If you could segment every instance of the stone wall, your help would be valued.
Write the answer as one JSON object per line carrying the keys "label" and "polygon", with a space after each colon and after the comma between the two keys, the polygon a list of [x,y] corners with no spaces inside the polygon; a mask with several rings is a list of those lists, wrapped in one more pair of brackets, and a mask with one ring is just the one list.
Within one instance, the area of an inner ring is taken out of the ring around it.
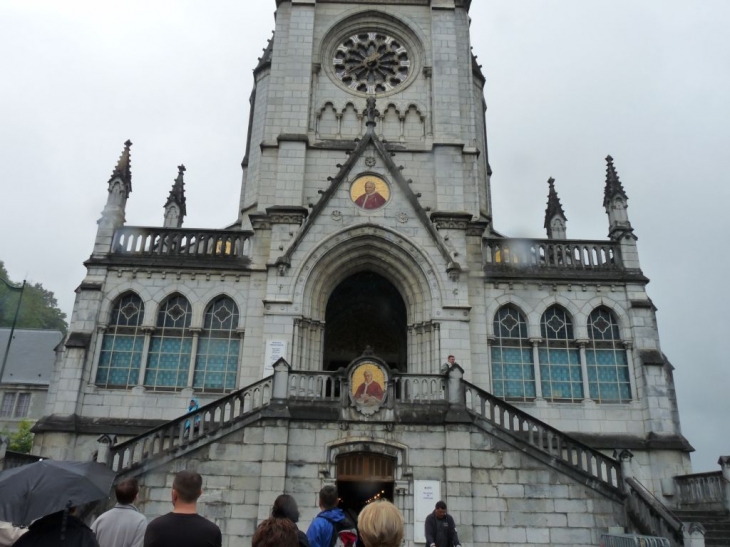
{"label": "stone wall", "polygon": [[391,455],[396,461],[396,503],[406,518],[406,545],[413,545],[413,480],[441,480],[441,493],[457,523],[463,545],[515,546],[520,545],[584,546],[598,545],[600,537],[610,527],[625,526],[622,504],[539,462],[471,426],[396,426],[390,432],[381,424],[353,424],[346,431],[333,424],[263,420],[169,464],[148,471],[139,477],[143,486],[139,509],[151,519],[171,510],[170,489],[174,473],[183,469],[195,469],[204,476],[204,493],[200,501],[199,512],[217,523],[224,532],[224,547],[248,544],[258,522],[266,518],[276,496],[285,492],[295,496],[301,511],[300,529],[305,530],[317,513],[317,493],[322,486],[335,480],[329,473],[338,454],[366,450]]}

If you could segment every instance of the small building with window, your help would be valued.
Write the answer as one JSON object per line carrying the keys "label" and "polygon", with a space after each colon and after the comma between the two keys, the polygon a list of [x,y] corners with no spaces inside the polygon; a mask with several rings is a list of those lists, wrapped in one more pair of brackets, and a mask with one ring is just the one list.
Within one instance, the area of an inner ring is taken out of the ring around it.
{"label": "small building with window", "polygon": [[[24,419],[35,421],[42,417],[57,354],[56,350],[63,337],[63,332],[53,330],[15,329],[0,383],[0,431],[6,429],[10,432],[16,430],[20,421]],[[4,360],[11,329],[3,328],[0,332],[0,364]]]}

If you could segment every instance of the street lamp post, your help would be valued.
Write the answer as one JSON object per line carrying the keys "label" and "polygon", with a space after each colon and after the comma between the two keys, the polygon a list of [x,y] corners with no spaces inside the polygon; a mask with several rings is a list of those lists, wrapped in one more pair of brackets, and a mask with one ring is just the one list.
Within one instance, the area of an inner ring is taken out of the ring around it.
{"label": "street lamp post", "polygon": [[0,366],[0,384],[1,384],[5,369],[16,324],[26,284],[25,279],[21,287],[16,287],[5,280],[0,278],[1,281],[12,291],[17,291],[21,293],[18,301],[13,320],[10,333],[1,365]]}

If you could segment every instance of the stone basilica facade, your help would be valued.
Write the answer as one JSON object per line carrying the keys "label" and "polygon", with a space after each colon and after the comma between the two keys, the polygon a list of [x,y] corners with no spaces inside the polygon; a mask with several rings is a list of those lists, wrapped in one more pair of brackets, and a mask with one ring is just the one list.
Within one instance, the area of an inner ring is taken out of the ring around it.
{"label": "stone basilica facade", "polygon": [[[142,482],[141,508],[150,518],[168,511],[171,475],[188,466],[205,476],[201,512],[221,525],[227,546],[248,539],[279,493],[293,493],[302,511],[302,528],[317,514],[317,493],[323,484],[337,483],[346,508],[354,513],[377,496],[392,498],[406,516],[408,545],[422,542],[422,522],[438,498],[446,499],[465,545],[595,545],[608,529],[647,530],[641,516],[649,493],[671,504],[671,478],[690,471],[689,444],[681,434],[671,366],[661,351],[655,315],[627,211],[627,194],[609,156],[604,193],[608,238],[600,241],[567,239],[565,215],[551,179],[543,240],[512,239],[494,230],[500,214],[492,209],[482,73],[470,51],[469,0],[277,0],[276,31],[256,69],[238,212],[222,230],[187,228],[183,165],[166,203],[163,227],[125,226],[125,212],[132,187],[130,141],[126,145],[108,184],[108,200],[77,296],[65,350],[58,361],[44,418],[37,425],[35,453],[54,458],[97,459]],[[191,396],[199,400],[201,409],[183,418]],[[443,366],[451,353],[459,364]]]}

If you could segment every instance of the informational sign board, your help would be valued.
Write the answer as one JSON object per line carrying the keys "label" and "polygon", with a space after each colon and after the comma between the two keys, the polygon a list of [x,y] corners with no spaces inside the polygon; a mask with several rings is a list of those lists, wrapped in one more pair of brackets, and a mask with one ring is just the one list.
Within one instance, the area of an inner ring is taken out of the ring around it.
{"label": "informational sign board", "polygon": [[425,533],[425,521],[427,516],[434,511],[435,505],[441,498],[440,485],[440,481],[434,480],[414,480],[414,543],[418,543],[425,544],[426,540]]}
{"label": "informational sign board", "polygon": [[274,373],[273,366],[280,358],[286,358],[287,346],[287,341],[283,340],[273,340],[267,340],[266,349],[263,377],[271,376]]}

